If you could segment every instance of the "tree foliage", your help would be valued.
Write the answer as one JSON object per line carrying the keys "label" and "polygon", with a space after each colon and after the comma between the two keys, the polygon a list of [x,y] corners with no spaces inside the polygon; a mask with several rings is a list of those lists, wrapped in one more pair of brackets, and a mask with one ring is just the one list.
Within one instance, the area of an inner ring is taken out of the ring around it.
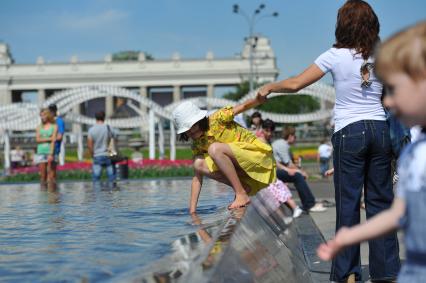
{"label": "tree foliage", "polygon": [[[137,61],[139,56],[140,51],[135,51],[131,50],[129,51],[120,51],[112,54],[112,60],[115,61]],[[145,53],[146,60],[151,61],[149,60],[154,60],[154,57],[150,54],[146,52]]]}

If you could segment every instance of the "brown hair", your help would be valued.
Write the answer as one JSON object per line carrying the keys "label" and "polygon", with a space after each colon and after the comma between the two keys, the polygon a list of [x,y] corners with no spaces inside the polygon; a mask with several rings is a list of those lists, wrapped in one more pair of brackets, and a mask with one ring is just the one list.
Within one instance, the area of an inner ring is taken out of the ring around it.
{"label": "brown hair", "polygon": [[362,55],[365,60],[374,53],[375,46],[380,40],[379,36],[380,26],[378,18],[370,5],[364,1],[360,0],[348,0],[338,11],[336,27],[335,32],[336,42],[332,47],[339,48],[348,48],[355,49],[357,53]]}
{"label": "brown hair", "polygon": [[414,80],[422,79],[426,79],[426,20],[401,31],[387,40],[379,47],[376,62],[376,71],[379,77],[384,78],[390,73],[401,72],[406,74]]}
{"label": "brown hair", "polygon": [[283,131],[283,137],[286,141],[288,139],[290,135],[294,135],[293,136],[297,133],[296,132],[295,128],[290,126],[291,127],[285,127]]}

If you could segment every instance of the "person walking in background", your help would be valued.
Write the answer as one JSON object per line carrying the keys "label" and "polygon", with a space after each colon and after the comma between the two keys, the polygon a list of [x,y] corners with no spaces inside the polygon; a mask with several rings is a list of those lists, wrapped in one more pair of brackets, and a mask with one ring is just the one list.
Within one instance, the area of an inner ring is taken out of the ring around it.
{"label": "person walking in background", "polygon": [[[377,16],[369,4],[361,0],[349,0],[339,9],[335,31],[336,41],[332,48],[320,55],[311,66],[297,76],[282,81],[267,84],[260,88],[259,95],[266,95],[272,92],[295,92],[319,80],[328,72],[332,73],[334,87],[336,91],[336,100],[334,110],[335,129],[332,137],[333,151],[335,197],[336,203],[336,231],[343,226],[354,226],[360,223],[360,206],[361,192],[364,186],[366,213],[368,219],[390,207],[394,197],[391,174],[391,163],[392,157],[390,135],[385,113],[381,103],[382,85],[375,75],[373,52],[380,40],[379,36],[380,24]],[[395,232],[380,239],[369,242],[369,270],[372,281],[389,280],[395,279],[400,267],[398,240]],[[344,281],[353,282],[361,279],[360,246],[354,245],[341,253],[333,260],[330,280],[340,282]]]}
{"label": "person walking in background", "polygon": [[95,113],[96,124],[89,129],[87,143],[88,149],[90,156],[93,158],[92,171],[93,182],[99,182],[101,178],[102,172],[102,167],[106,168],[106,171],[109,183],[112,184],[115,182],[115,171],[111,160],[108,154],[108,148],[111,138],[115,138],[115,133],[109,126],[104,123],[105,119],[105,113],[102,111]]}
{"label": "person walking in background", "polygon": [[318,149],[317,161],[319,162],[320,169],[320,173],[323,178],[326,177],[325,172],[330,169],[329,168],[330,159],[332,155],[332,147],[325,138],[321,143]]}
{"label": "person walking in background", "polygon": [[[302,209],[307,212],[322,212],[327,210],[321,203],[316,203],[316,200],[310,188],[307,183],[306,178],[308,177],[307,173],[296,166],[293,162],[291,157],[290,146],[296,142],[296,132],[294,127],[286,127],[283,131],[283,137],[272,142],[273,153],[277,164],[277,178],[286,183],[293,183],[298,193],[302,203]],[[271,127],[267,123],[264,127]]]}
{"label": "person walking in background", "polygon": [[40,181],[43,186],[47,183],[51,183],[56,181],[56,176],[53,172],[56,163],[55,156],[55,144],[57,131],[57,127],[53,117],[49,109],[45,108],[40,111],[41,125],[37,127],[36,132],[37,151],[35,158],[35,163],[39,165]]}
{"label": "person walking in background", "polygon": [[[273,196],[272,204],[272,207],[277,207],[282,204],[285,203],[288,207],[292,209],[293,214],[293,218],[297,218],[301,215],[303,211],[295,202],[292,197],[292,194],[288,187],[282,181],[278,179],[276,182],[271,184],[266,188],[261,191],[266,191],[268,195]],[[262,134],[263,138],[258,138],[269,144],[272,142],[273,134],[275,130],[275,124],[271,119],[267,119],[262,122]],[[277,163],[277,167],[279,166]],[[277,169],[277,171],[281,169]]]}
{"label": "person walking in background", "polygon": [[[61,150],[61,146],[63,138],[65,131],[65,124],[61,116],[59,116],[58,111],[56,104],[50,104],[49,107],[49,111],[50,109],[51,113],[55,120],[57,127],[57,133],[56,137],[54,155],[55,153],[55,160],[59,160],[59,155]],[[55,162],[52,166],[52,173],[55,179],[56,179],[56,171],[57,162]]]}
{"label": "person walking in background", "polygon": [[[406,251],[406,260],[398,276],[398,283],[424,282],[426,275],[426,181],[426,48],[426,22],[422,22],[393,36],[380,46],[377,58],[377,73],[391,90],[393,96],[395,113],[405,125],[410,126],[418,125],[422,126],[422,132],[415,143],[407,146],[400,157],[399,169],[400,179],[397,186],[397,195],[391,207],[370,219],[365,223],[350,228],[344,227],[338,230],[335,238],[320,246],[317,251],[319,257],[323,260],[329,260],[336,257],[349,247],[364,241],[376,239],[402,228],[405,234],[404,238]],[[389,268],[387,265],[382,268]]]}

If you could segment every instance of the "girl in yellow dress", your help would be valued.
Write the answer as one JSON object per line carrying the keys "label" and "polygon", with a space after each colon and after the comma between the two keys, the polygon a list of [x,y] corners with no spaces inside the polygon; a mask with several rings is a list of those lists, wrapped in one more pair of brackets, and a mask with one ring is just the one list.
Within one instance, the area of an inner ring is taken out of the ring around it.
{"label": "girl in yellow dress", "polygon": [[207,117],[207,111],[199,109],[193,102],[184,102],[177,106],[172,115],[174,124],[181,139],[185,140],[192,139],[193,163],[195,173],[192,181],[190,203],[190,213],[195,213],[204,175],[208,177],[231,186],[235,192],[235,199],[227,208],[233,209],[245,206],[250,203],[249,195],[254,195],[260,190],[276,180],[276,167],[271,146],[263,142],[248,130],[234,122],[234,116],[246,110],[259,105],[266,101],[266,96],[259,96],[234,107],[228,106],[220,109],[211,115]]}

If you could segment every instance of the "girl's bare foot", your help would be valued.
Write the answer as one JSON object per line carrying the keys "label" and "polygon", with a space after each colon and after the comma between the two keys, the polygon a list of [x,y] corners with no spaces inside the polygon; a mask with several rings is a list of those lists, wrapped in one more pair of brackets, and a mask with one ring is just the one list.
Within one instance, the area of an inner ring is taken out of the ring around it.
{"label": "girl's bare foot", "polygon": [[243,207],[247,206],[250,202],[250,199],[247,194],[236,194],[235,199],[228,207],[229,210]]}

